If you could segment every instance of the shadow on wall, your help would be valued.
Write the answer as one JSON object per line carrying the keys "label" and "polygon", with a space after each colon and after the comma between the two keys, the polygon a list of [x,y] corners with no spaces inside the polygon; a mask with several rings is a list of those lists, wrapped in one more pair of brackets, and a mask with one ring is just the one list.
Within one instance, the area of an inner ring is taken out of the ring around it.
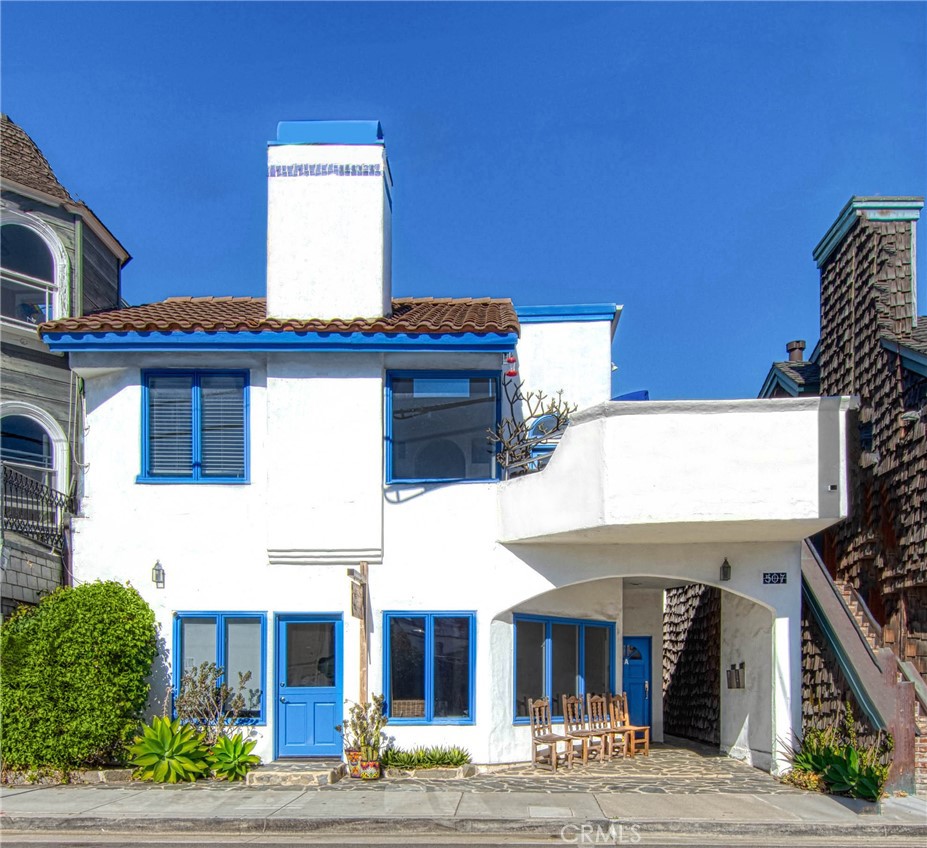
{"label": "shadow on wall", "polygon": [[170,668],[169,655],[165,640],[161,634],[161,627],[159,623],[157,641],[157,654],[152,664],[151,671],[148,678],[150,688],[148,714],[154,716],[170,714],[172,703],[172,677]]}

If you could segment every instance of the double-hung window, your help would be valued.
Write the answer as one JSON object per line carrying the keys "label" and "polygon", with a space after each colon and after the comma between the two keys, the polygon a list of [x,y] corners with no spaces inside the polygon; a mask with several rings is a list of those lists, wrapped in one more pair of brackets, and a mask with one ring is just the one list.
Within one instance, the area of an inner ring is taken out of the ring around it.
{"label": "double-hung window", "polygon": [[243,483],[248,482],[248,373],[243,371],[194,370],[190,371],[149,371],[144,373],[142,424],[142,472],[139,478],[140,482],[188,482]]}
{"label": "double-hung window", "polygon": [[224,669],[224,679],[233,692],[237,692],[241,675],[251,674],[242,693],[245,700],[245,708],[239,715],[239,719],[252,723],[265,723],[265,668],[264,664],[266,623],[265,615],[260,613],[234,612],[229,613],[207,612],[177,612],[174,618],[174,692],[178,693],[183,674],[196,669],[205,662],[214,663]]}
{"label": "double-hung window", "polygon": [[387,482],[435,482],[492,480],[497,478],[496,452],[486,433],[496,428],[500,413],[498,374],[489,372],[449,372],[390,372],[387,383]]}
{"label": "double-hung window", "polygon": [[472,724],[474,717],[475,614],[466,612],[418,613],[414,612],[392,612],[384,614],[384,675],[388,715],[393,723]]}
{"label": "double-hung window", "polygon": [[600,694],[614,691],[615,627],[613,623],[523,615],[515,615],[514,620],[515,658],[515,721],[528,719],[528,699],[549,698],[552,715],[561,715],[561,696]]}

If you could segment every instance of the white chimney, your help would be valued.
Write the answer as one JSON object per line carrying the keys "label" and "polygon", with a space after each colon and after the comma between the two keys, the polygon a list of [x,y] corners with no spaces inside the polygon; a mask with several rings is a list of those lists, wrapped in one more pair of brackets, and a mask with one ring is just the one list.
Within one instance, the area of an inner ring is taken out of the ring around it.
{"label": "white chimney", "polygon": [[267,315],[278,318],[374,318],[391,314],[391,180],[381,126],[378,121],[303,121],[278,123],[277,140],[268,143]]}

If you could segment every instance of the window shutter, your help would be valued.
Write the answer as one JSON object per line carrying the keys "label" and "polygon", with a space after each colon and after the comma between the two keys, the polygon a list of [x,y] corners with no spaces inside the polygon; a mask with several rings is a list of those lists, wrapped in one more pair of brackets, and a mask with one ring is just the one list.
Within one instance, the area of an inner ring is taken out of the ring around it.
{"label": "window shutter", "polygon": [[151,476],[192,477],[192,400],[193,378],[189,376],[151,376],[148,383],[149,409],[149,467],[148,472]]}
{"label": "window shutter", "polygon": [[240,375],[214,375],[202,374],[200,379],[201,405],[201,477],[245,478],[245,456],[244,377]]}

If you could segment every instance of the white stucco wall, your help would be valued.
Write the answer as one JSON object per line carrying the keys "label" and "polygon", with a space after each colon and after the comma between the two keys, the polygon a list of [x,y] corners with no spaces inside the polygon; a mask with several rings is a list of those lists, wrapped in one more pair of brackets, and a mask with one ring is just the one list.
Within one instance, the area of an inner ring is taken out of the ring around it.
{"label": "white stucco wall", "polygon": [[[263,612],[267,617],[266,680],[268,724],[257,728],[259,756],[272,758],[275,711],[274,616],[285,613],[339,613],[344,621],[343,685],[345,698],[356,699],[359,689],[359,623],[351,617],[347,564],[368,559],[370,596],[369,691],[383,690],[382,625],[384,611],[470,611],[476,615],[475,725],[394,727],[389,728],[400,744],[459,744],[468,747],[477,762],[522,761],[529,757],[528,728],[512,722],[513,651],[512,610],[616,622],[620,634],[653,635],[653,694],[660,693],[659,592],[628,593],[621,579],[649,575],[717,584],[719,564],[727,556],[735,572],[725,588],[775,609],[776,666],[772,684],[776,731],[786,739],[797,719],[799,545],[795,543],[610,544],[499,544],[496,482],[422,487],[383,485],[383,373],[390,368],[499,368],[499,355],[309,354],[121,354],[117,367],[106,353],[74,356],[74,364],[87,379],[86,482],[82,516],[75,519],[74,556],[76,579],[129,579],[155,609],[161,628],[164,661],[170,663],[174,611]],[[250,483],[246,485],[149,485],[135,482],[140,469],[141,367],[247,368],[250,372]],[[763,586],[762,571],[787,571],[788,586]],[[150,574],[156,559],[166,568],[166,588],[155,589]],[[154,695],[161,695],[169,681],[162,668]],[[663,716],[655,703],[653,725],[656,739]],[[571,486],[577,501],[587,496],[587,486]],[[274,556],[273,551],[297,552],[297,557]]]}
{"label": "white stucco wall", "polygon": [[[391,293],[391,212],[386,196],[389,174],[385,148],[381,145],[285,144],[269,146],[267,270],[268,315],[284,318],[334,318],[375,317],[389,314]],[[356,165],[376,169],[368,175],[314,175],[278,176],[273,167],[291,165]]]}
{"label": "white stucco wall", "polygon": [[500,538],[508,541],[554,541],[635,543],[776,540],[800,540],[845,516],[846,460],[843,426],[851,400],[835,398],[757,401],[609,402],[577,414],[545,470],[505,482],[500,488]]}
{"label": "white stucco wall", "polygon": [[[723,591],[721,598],[721,675],[720,736],[721,748],[732,756],[767,770],[772,766],[773,674],[773,658],[772,617],[769,610],[749,600]],[[733,664],[738,666],[742,661],[745,665],[745,686],[741,689],[727,687],[726,671]]]}
{"label": "white stucco wall", "polygon": [[663,617],[664,599],[663,590],[655,589],[635,588],[626,584],[624,591],[623,635],[628,637],[639,636],[651,637],[651,659],[650,682],[651,712],[651,740],[659,742],[663,742],[663,673],[662,669],[663,647]]}
{"label": "white stucco wall", "polygon": [[518,365],[519,375],[526,389],[540,390],[551,396],[562,388],[564,400],[582,410],[611,398],[611,361],[612,325],[610,319],[592,322],[551,322],[523,323],[518,346]]}

